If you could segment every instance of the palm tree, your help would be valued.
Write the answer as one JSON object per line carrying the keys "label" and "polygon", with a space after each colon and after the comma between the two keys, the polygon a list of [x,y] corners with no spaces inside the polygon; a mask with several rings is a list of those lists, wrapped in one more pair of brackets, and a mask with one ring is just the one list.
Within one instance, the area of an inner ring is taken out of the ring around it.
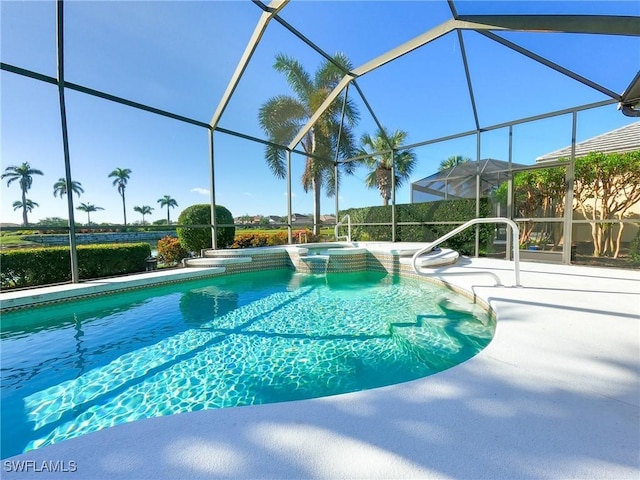
{"label": "palm tree", "polygon": [[441,161],[439,167],[439,171],[442,171],[460,164],[465,163],[471,161],[471,159],[467,157],[464,157],[460,155],[451,156],[445,160]]}
{"label": "palm tree", "polygon": [[94,205],[90,203],[80,203],[80,205],[76,208],[79,210],[83,211],[87,213],[88,217],[87,225],[91,224],[90,218],[90,214],[91,212],[95,212],[99,210],[105,210],[101,207],[99,207]]}
{"label": "palm tree", "polygon": [[[12,203],[14,211],[19,209],[22,208],[24,213],[25,210],[29,212],[30,213],[33,209],[34,208],[39,206],[39,204],[29,199],[24,199],[26,200],[24,202],[20,201],[16,201]],[[25,222],[24,227],[28,224]]]}
{"label": "palm tree", "polygon": [[[66,179],[61,177],[53,186],[53,193],[55,198],[59,193],[61,200],[68,192]],[[71,189],[72,193],[76,193],[79,197],[84,191],[80,182],[71,180]]]}
{"label": "palm tree", "polygon": [[170,222],[170,208],[173,208],[178,206],[177,201],[168,195],[164,195],[163,198],[156,200],[160,204],[161,208],[166,206],[167,208],[167,223],[169,226]]}
{"label": "palm tree", "polygon": [[[353,68],[345,54],[336,54],[333,60],[345,70],[328,61],[322,63],[313,77],[294,59],[283,54],[278,54],[274,66],[276,70],[284,74],[295,95],[279,95],[271,98],[260,108],[258,117],[260,125],[273,143],[281,145],[287,145],[307,122],[343,77],[345,71]],[[345,123],[340,130],[343,96],[339,96],[309,131],[301,141],[302,149],[308,154],[302,179],[302,185],[305,192],[313,189],[314,199],[314,233],[318,234],[320,214],[320,195],[323,184],[329,197],[335,193],[335,178],[334,161],[337,147],[342,158],[352,156],[355,149],[352,130],[359,117],[355,104],[348,100],[345,106]],[[285,150],[269,144],[265,150],[266,160],[275,177],[286,178],[286,155]],[[352,174],[356,166],[351,162],[341,166],[346,174]]]}
{"label": "palm tree", "polygon": [[149,206],[144,205],[142,206],[134,206],[133,210],[141,214],[142,214],[142,224],[146,223],[144,222],[145,215],[149,215],[154,210],[153,208]]}
{"label": "palm tree", "polygon": [[391,175],[393,163],[395,160],[395,181],[396,187],[400,187],[408,179],[416,164],[416,154],[411,150],[394,150],[404,143],[408,133],[399,129],[390,134],[385,128],[382,132],[379,128],[374,139],[366,132],[361,138],[361,146],[359,154],[365,155],[383,151],[393,148],[394,152],[393,160],[391,151],[366,158],[362,162],[371,170],[364,181],[368,188],[378,188],[383,201],[383,205],[387,206],[391,195]]}
{"label": "palm tree", "polygon": [[125,191],[127,183],[129,176],[132,172],[129,168],[117,168],[108,175],[110,177],[115,177],[112,185],[117,187],[118,192],[122,198],[123,207],[124,225],[127,226],[126,214],[125,195]]}
{"label": "palm tree", "polygon": [[[24,162],[21,166],[12,166],[6,167],[5,172],[0,177],[0,179],[8,178],[7,185],[8,187],[13,181],[18,180],[22,193],[22,200],[20,204],[23,210],[23,226],[28,226],[28,221],[27,210],[32,211],[28,207],[29,203],[27,202],[26,193],[32,187],[33,175],[43,175],[43,172],[37,169],[31,168],[28,162]],[[34,202],[30,203],[37,206]],[[16,204],[14,202],[14,210]]]}

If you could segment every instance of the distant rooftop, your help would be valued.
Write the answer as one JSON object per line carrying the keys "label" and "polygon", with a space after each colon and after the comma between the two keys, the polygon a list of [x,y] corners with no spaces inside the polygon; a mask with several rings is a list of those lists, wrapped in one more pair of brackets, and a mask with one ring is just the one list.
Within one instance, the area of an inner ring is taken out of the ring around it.
{"label": "distant rooftop", "polygon": [[510,168],[524,167],[525,165],[517,164],[491,158],[486,158],[479,161],[469,161],[458,164],[411,183],[411,203],[417,203],[443,199],[462,198],[475,198],[476,192],[476,174],[480,173],[480,191],[482,196],[486,196],[494,188],[507,178]]}
{"label": "distant rooftop", "polygon": [[[630,151],[640,150],[640,121],[597,136],[576,144],[576,157],[580,157],[594,151],[605,153],[610,153],[615,152],[622,153]],[[536,162],[541,162],[555,160],[561,158],[569,157],[571,153],[571,145],[546,154],[536,158]]]}

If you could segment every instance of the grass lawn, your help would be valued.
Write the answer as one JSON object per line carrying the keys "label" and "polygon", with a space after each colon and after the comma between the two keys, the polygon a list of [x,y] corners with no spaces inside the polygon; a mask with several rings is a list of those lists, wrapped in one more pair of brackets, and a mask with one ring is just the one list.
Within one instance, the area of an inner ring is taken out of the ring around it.
{"label": "grass lawn", "polygon": [[31,245],[36,246],[40,244],[24,240],[21,235],[2,235],[0,238],[0,245],[5,247],[18,246],[26,246]]}

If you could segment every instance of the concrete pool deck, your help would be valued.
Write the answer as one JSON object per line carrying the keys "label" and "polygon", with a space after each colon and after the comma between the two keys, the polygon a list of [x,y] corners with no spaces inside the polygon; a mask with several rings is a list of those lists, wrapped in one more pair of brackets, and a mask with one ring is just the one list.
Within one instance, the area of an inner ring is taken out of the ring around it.
{"label": "concrete pool deck", "polygon": [[[478,296],[495,310],[498,322],[495,337],[485,350],[459,366],[423,379],[372,390],[304,401],[195,412],[128,423],[2,460],[2,478],[162,479],[245,478],[497,478],[502,479],[565,478],[639,479],[640,468],[640,272],[622,270],[521,262],[522,288],[513,288],[513,264],[496,259],[464,259],[455,266],[433,270],[443,279]],[[29,460],[42,471],[43,462],[78,467],[74,473],[15,472],[16,460]],[[489,272],[498,276],[507,287],[497,287]]]}

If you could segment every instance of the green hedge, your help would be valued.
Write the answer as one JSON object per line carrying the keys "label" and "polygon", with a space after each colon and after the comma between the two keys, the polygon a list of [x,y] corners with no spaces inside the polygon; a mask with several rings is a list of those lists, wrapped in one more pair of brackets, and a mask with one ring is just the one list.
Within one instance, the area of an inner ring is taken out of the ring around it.
{"label": "green hedge", "polygon": [[[398,223],[407,222],[419,222],[423,225],[398,225],[396,241],[417,242],[433,241],[455,228],[456,224],[439,224],[424,225],[426,223],[439,222],[464,222],[476,217],[475,199],[462,199],[411,204],[396,205],[396,219]],[[370,207],[349,209],[340,212],[340,218],[349,213],[352,224],[359,223],[387,223],[390,225],[378,226],[352,226],[352,234],[353,240],[368,241],[391,241],[391,206]],[[465,255],[474,255],[475,237],[475,229],[471,228],[453,237],[441,245],[454,249]],[[484,223],[480,228],[480,244],[484,246],[492,245],[494,232],[494,225]],[[489,199],[485,198],[480,201],[480,217],[489,217],[491,210]]]}
{"label": "green hedge", "polygon": [[[68,247],[47,247],[0,251],[0,288],[5,289],[44,285],[55,283],[67,282],[71,280],[70,251]],[[97,278],[146,271],[146,259],[151,255],[151,249],[149,243],[136,243],[134,244],[111,244],[81,245],[77,246],[79,275],[80,279]]]}

